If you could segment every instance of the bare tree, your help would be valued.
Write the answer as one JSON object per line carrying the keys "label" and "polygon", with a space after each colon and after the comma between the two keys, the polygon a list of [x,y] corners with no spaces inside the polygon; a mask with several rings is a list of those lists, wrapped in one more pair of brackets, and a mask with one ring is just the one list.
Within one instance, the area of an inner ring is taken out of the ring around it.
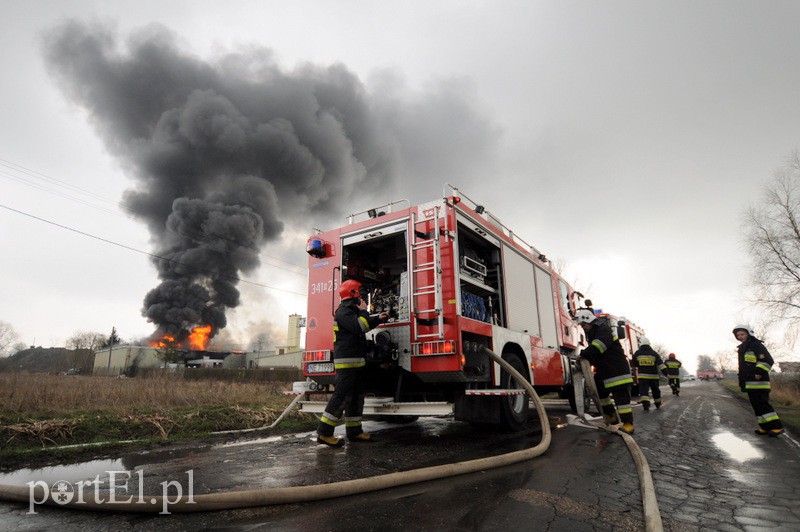
{"label": "bare tree", "polygon": [[666,360],[670,352],[668,348],[664,344],[652,343],[651,348],[655,351],[661,356],[662,360]]}
{"label": "bare tree", "polygon": [[723,373],[737,368],[738,364],[737,354],[729,350],[727,351],[718,351],[714,354],[712,359],[715,365],[717,370]]}
{"label": "bare tree", "polygon": [[714,361],[711,356],[707,355],[699,355],[697,358],[697,369],[698,373],[702,371],[710,371],[715,369]]}
{"label": "bare tree", "polygon": [[0,320],[0,357],[10,355],[13,351],[19,340],[19,336],[11,324]]}
{"label": "bare tree", "polygon": [[75,350],[82,349],[87,349],[94,350],[102,345],[108,338],[102,333],[94,332],[78,331],[66,340],[66,348]]}
{"label": "bare tree", "polygon": [[785,321],[788,326],[788,340],[793,342],[800,330],[800,153],[794,151],[784,166],[777,169],[772,180],[765,188],[761,201],[747,211],[745,222],[745,241],[750,258],[749,280],[753,290],[753,301],[765,310],[774,322]]}

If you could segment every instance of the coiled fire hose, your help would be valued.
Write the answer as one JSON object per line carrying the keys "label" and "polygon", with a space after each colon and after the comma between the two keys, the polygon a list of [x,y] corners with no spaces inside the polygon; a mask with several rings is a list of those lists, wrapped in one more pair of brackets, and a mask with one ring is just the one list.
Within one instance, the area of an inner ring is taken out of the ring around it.
{"label": "coiled fire hose", "polygon": [[[171,512],[200,512],[312,501],[352,495],[466,474],[513,464],[531,459],[544,453],[551,443],[551,432],[547,416],[541,401],[531,385],[510,364],[486,348],[484,352],[499,364],[518,382],[524,387],[534,404],[541,424],[542,438],[537,445],[529,449],[512,452],[502,455],[365,478],[318,485],[261,489],[194,495],[192,503],[185,497],[175,500],[164,501],[164,496],[147,496],[144,504],[129,501],[113,503],[95,499],[94,493],[85,492],[81,503],[74,501],[61,505],[44,496],[44,488],[36,485],[32,494],[38,500],[46,500],[46,504],[77,509],[114,512],[159,513],[165,503]],[[30,487],[0,485],[0,500],[29,503],[31,496]]]}
{"label": "coiled fire hose", "polygon": [[[646,458],[636,442],[629,434],[619,431],[617,427],[609,425],[604,415],[605,430],[618,435],[622,437],[634,461],[639,478],[645,522],[645,530],[649,532],[659,532],[663,530],[663,526],[655,494],[655,490],[653,481]],[[596,384],[589,361],[585,359],[580,359],[580,367],[583,379],[589,390],[592,399],[596,404],[598,410],[602,415],[602,409]],[[583,389],[578,396],[579,380],[575,374],[573,381],[575,387],[576,407],[579,402],[581,406],[578,410],[580,416],[583,421],[591,425],[582,414],[583,396]]]}

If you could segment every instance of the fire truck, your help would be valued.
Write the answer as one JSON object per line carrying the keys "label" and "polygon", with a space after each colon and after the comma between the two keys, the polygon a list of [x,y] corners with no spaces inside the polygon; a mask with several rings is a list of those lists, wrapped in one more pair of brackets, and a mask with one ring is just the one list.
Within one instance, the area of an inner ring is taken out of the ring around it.
{"label": "fire truck", "polygon": [[[373,348],[367,359],[370,388],[363,415],[401,423],[415,420],[418,416],[447,415],[477,425],[497,425],[509,430],[521,430],[526,423],[529,403],[523,387],[484,353],[484,347],[502,356],[542,394],[555,391],[567,398],[572,391],[572,358],[584,339],[583,331],[571,318],[586,301],[552,267],[546,256],[508,228],[483,206],[470,199],[450,184],[441,199],[413,206],[404,199],[349,216],[346,226],[312,235],[308,240],[309,268],[308,305],[303,369],[310,392],[324,393],[335,380],[332,352],[333,316],[338,305],[337,286],[346,279],[359,280],[371,313],[388,312],[391,320],[367,334]],[[301,411],[324,412],[325,401],[301,401]]]}

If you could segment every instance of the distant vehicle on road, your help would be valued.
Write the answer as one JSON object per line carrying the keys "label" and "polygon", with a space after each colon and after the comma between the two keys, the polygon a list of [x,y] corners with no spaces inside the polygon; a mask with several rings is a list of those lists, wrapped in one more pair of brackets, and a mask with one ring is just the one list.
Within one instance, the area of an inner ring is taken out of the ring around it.
{"label": "distant vehicle on road", "polygon": [[718,381],[724,379],[724,375],[721,371],[711,370],[706,371],[702,371],[698,373],[697,377],[702,380],[709,381],[713,380]]}
{"label": "distant vehicle on road", "polygon": [[695,375],[688,375],[683,379],[686,381],[695,381],[696,379]]}

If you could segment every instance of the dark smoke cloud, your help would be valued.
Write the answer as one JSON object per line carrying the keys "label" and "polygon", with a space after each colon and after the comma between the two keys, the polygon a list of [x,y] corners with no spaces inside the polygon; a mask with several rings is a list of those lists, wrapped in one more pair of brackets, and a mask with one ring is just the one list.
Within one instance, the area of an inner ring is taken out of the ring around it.
{"label": "dark smoke cloud", "polygon": [[[235,278],[258,267],[258,253],[265,243],[280,236],[285,223],[296,223],[303,217],[308,228],[320,219],[352,212],[353,198],[372,196],[375,192],[398,189],[400,171],[414,170],[415,160],[431,161],[436,150],[448,144],[447,158],[460,149],[472,156],[455,156],[461,166],[485,153],[495,132],[454,93],[440,90],[434,98],[411,99],[394,89],[383,98],[369,94],[360,80],[343,65],[320,67],[306,64],[287,72],[277,66],[269,49],[250,49],[208,62],[180,49],[177,38],[161,26],[151,26],[131,36],[123,46],[110,28],[71,20],[51,30],[44,38],[46,64],[71,100],[86,110],[109,150],[124,164],[138,184],[123,197],[128,210],[147,224],[151,235],[161,284],[145,296],[143,314],[163,333],[183,335],[193,326],[210,323],[215,333],[225,326],[225,309],[236,307],[240,300]],[[433,125],[420,125],[428,118]]]}

